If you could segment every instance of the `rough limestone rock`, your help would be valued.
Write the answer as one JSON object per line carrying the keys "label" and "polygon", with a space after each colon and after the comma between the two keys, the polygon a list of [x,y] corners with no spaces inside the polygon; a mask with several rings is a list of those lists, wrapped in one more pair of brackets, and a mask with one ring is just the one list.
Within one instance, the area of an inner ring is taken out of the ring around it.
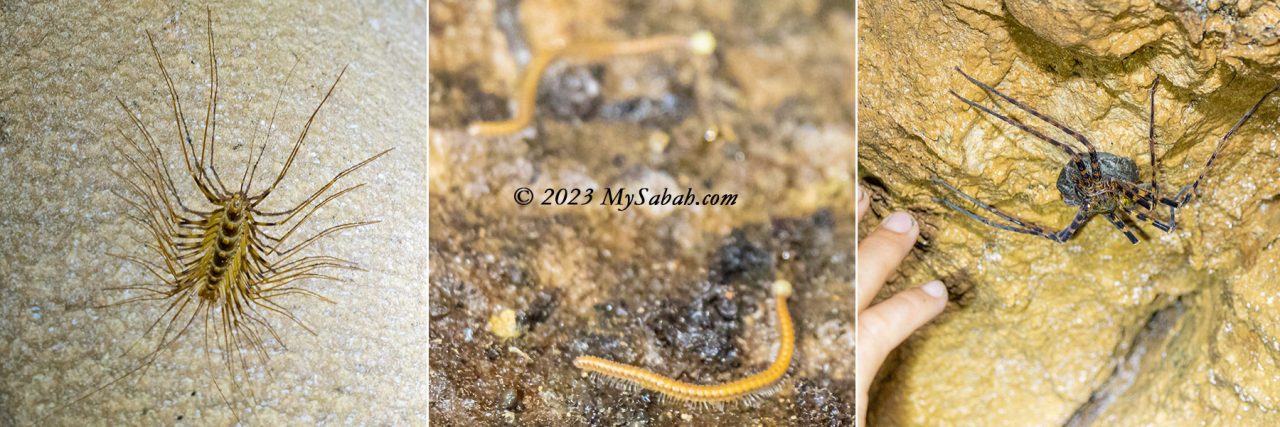
{"label": "rough limestone rock", "polygon": [[[1280,421],[1280,292],[1278,235],[1280,231],[1280,155],[1275,134],[1280,98],[1271,98],[1228,143],[1194,202],[1178,212],[1178,229],[1169,234],[1141,224],[1140,244],[1132,245],[1103,218],[1094,218],[1066,243],[994,229],[946,208],[932,199],[949,195],[928,180],[935,175],[994,207],[1057,230],[1076,213],[1064,203],[1053,183],[1068,157],[1050,145],[958,101],[948,89],[991,107],[995,101],[952,69],[957,67],[1086,135],[1102,151],[1135,159],[1145,180],[1151,176],[1147,139],[1148,87],[1159,76],[1155,121],[1161,190],[1170,193],[1191,182],[1227,130],[1279,79],[1275,23],[1278,9],[1271,3],[1243,1],[1180,2],[1164,1],[980,1],[864,2],[860,4],[860,176],[875,198],[874,212],[881,217],[898,208],[914,211],[924,224],[920,246],[880,297],[938,276],[947,283],[954,299],[942,316],[907,342],[884,367],[874,387],[868,420],[874,425],[1274,425]],[[1003,103],[995,109],[1047,130],[1052,128]]]}
{"label": "rough limestone rock", "polygon": [[137,135],[117,98],[136,111],[158,142],[185,202],[199,197],[184,168],[163,79],[150,52],[145,31],[150,31],[173,79],[193,134],[201,130],[208,87],[206,2],[5,2],[0,10],[0,244],[0,425],[236,425],[311,425],[320,424],[421,425],[426,418],[426,194],[425,6],[366,2],[267,2],[251,5],[211,5],[219,60],[218,167],[226,180],[239,179],[251,138],[260,148],[276,101],[280,106],[255,187],[283,166],[290,144],[344,65],[350,65],[331,99],[320,112],[290,172],[263,205],[273,211],[299,203],[344,168],[389,147],[396,150],[339,181],[337,189],[364,182],[365,186],[325,205],[289,239],[311,236],[324,227],[349,221],[378,220],[382,222],[322,239],[299,255],[331,255],[349,259],[366,271],[336,271],[345,282],[304,281],[296,283],[335,302],[290,295],[276,300],[315,331],[314,335],[274,312],[264,316],[281,336],[265,338],[266,363],[250,354],[233,390],[222,360],[224,346],[206,342],[200,319],[168,350],[160,352],[152,366],[56,413],[53,409],[132,369],[160,342],[155,331],[143,339],[143,331],[166,310],[160,301],[107,306],[140,293],[109,289],[155,282],[146,270],[112,255],[144,255],[145,230],[128,218],[135,209],[111,194],[129,191],[113,172],[140,179],[111,147]]}

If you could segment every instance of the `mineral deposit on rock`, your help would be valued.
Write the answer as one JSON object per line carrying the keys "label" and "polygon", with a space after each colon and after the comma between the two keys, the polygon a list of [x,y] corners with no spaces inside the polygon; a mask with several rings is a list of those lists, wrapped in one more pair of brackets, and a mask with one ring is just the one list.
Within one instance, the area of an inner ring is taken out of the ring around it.
{"label": "mineral deposit on rock", "polygon": [[[1086,135],[1103,151],[1136,159],[1144,177],[1150,176],[1147,145],[1147,88],[1157,76],[1163,79],[1156,96],[1156,152],[1161,169],[1161,188],[1172,192],[1194,179],[1222,135],[1280,76],[1275,28],[1276,6],[1268,1],[932,1],[910,2],[866,1],[859,5],[859,171],[880,216],[901,208],[916,212],[923,223],[922,245],[882,295],[940,276],[951,289],[953,300],[941,317],[905,343],[880,372],[869,409],[870,425],[1276,425],[1280,420],[1280,280],[1276,280],[1280,226],[1280,153],[1276,135],[1277,99],[1269,100],[1226,146],[1194,202],[1178,213],[1179,229],[1167,234],[1143,224],[1142,243],[1133,246],[1102,218],[1090,222],[1066,244],[990,228],[932,201],[943,193],[928,181],[935,174],[996,207],[1057,229],[1067,224],[1075,211],[1064,204],[1053,183],[1067,157],[1049,145],[949,96],[948,89],[989,106],[997,103],[953,70],[956,66]],[[1004,104],[995,111],[1027,117]]]}

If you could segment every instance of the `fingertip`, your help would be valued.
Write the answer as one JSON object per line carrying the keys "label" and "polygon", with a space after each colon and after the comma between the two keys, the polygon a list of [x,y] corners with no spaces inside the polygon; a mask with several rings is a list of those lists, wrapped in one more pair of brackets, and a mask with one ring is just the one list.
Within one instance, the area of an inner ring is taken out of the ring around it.
{"label": "fingertip", "polygon": [[892,214],[881,223],[880,227],[889,231],[905,235],[915,231],[918,227],[913,217],[908,212],[900,211]]}
{"label": "fingertip", "polygon": [[903,291],[876,305],[861,311],[858,316],[859,330],[868,334],[859,336],[860,343],[864,338],[869,342],[875,343],[872,347],[881,352],[886,353],[897,346],[913,333],[931,321],[944,311],[947,303],[947,290],[941,282],[934,281],[924,285]]}
{"label": "fingertip", "polygon": [[945,299],[947,296],[947,288],[940,282],[935,280],[921,286],[922,291],[934,298]]}
{"label": "fingertip", "polygon": [[945,308],[949,297],[947,288],[942,282],[934,280],[919,287],[919,290],[927,296],[931,301],[931,307],[935,310],[927,317],[930,320],[938,316]]}
{"label": "fingertip", "polygon": [[887,217],[877,228],[861,238],[857,250],[856,277],[859,308],[864,308],[871,300],[913,247],[919,234],[918,227],[910,215],[904,212],[899,212]]}
{"label": "fingertip", "polygon": [[945,285],[941,282],[935,280],[903,292],[903,294],[914,294],[907,298],[915,303],[911,309],[912,314],[906,317],[915,318],[908,323],[916,324],[915,328],[919,328],[942,312],[945,308],[948,298],[948,293]]}

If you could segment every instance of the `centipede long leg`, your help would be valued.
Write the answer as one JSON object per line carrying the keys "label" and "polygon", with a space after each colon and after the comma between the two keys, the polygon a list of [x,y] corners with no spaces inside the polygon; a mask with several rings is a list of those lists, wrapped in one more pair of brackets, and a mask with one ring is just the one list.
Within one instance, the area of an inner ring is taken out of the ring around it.
{"label": "centipede long leg", "polygon": [[269,226],[279,225],[289,221],[296,214],[322,194],[329,189],[340,179],[356,171],[391,151],[391,148],[377,154],[340,172],[336,175],[327,183],[305,200],[289,210],[277,212],[264,212],[260,211],[254,212],[260,216],[276,216],[289,215],[286,218],[277,222],[262,222],[261,224]]}
{"label": "centipede long leg", "polygon": [[191,145],[188,139],[190,131],[186,124],[186,120],[182,110],[177,91],[155,44],[153,36],[147,31],[148,39],[155,59],[168,88],[170,97],[170,102],[181,147],[183,152],[184,162],[187,167],[189,175],[195,183],[208,202],[216,204],[220,200],[224,199],[225,195],[219,194],[216,189],[208,185],[208,178],[200,159],[194,152],[194,147],[187,148]]}
{"label": "centipede long leg", "polygon": [[201,157],[209,172],[214,178],[212,182],[216,183],[222,194],[231,194],[222,180],[214,166],[216,162],[216,144],[217,112],[219,80],[216,59],[216,52],[212,27],[212,11],[207,9],[207,22],[208,26],[207,37],[209,60],[210,83],[209,88],[209,100],[205,118],[205,124],[201,138]]}
{"label": "centipede long leg", "polygon": [[[143,135],[143,139],[149,147],[151,153],[154,157],[153,161],[154,167],[162,172],[167,184],[167,187],[175,202],[186,212],[199,215],[201,213],[190,208],[184,203],[177,192],[176,185],[172,177],[167,168],[163,166],[165,159],[164,155],[155,142],[153,137],[143,124],[140,118],[131,110],[126,106],[122,100],[116,99],[121,107],[128,115],[137,130]],[[126,140],[133,143],[133,140],[125,136]]]}
{"label": "centipede long leg", "polygon": [[332,96],[337,85],[345,74],[348,67],[344,66],[337,77],[332,84],[317,106],[313,111],[304,125],[302,130],[294,142],[293,147],[287,159],[285,164],[276,178],[270,186],[262,192],[249,198],[252,203],[256,203],[264,199],[271,194],[287,174],[293,163],[304,141],[320,110]]}

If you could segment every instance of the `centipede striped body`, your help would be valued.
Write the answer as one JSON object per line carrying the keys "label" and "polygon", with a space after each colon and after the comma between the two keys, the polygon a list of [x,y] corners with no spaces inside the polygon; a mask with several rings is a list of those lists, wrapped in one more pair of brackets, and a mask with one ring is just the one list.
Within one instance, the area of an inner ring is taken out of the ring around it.
{"label": "centipede striped body", "polygon": [[580,356],[572,362],[577,368],[606,378],[624,387],[638,387],[659,393],[665,398],[704,404],[728,402],[759,395],[768,392],[772,386],[784,377],[790,365],[794,348],[794,325],[787,306],[787,299],[792,293],[791,283],[779,279],[771,286],[777,313],[777,326],[780,344],[776,357],[765,370],[741,379],[725,383],[708,385],[683,382],[642,368],[591,356]]}

